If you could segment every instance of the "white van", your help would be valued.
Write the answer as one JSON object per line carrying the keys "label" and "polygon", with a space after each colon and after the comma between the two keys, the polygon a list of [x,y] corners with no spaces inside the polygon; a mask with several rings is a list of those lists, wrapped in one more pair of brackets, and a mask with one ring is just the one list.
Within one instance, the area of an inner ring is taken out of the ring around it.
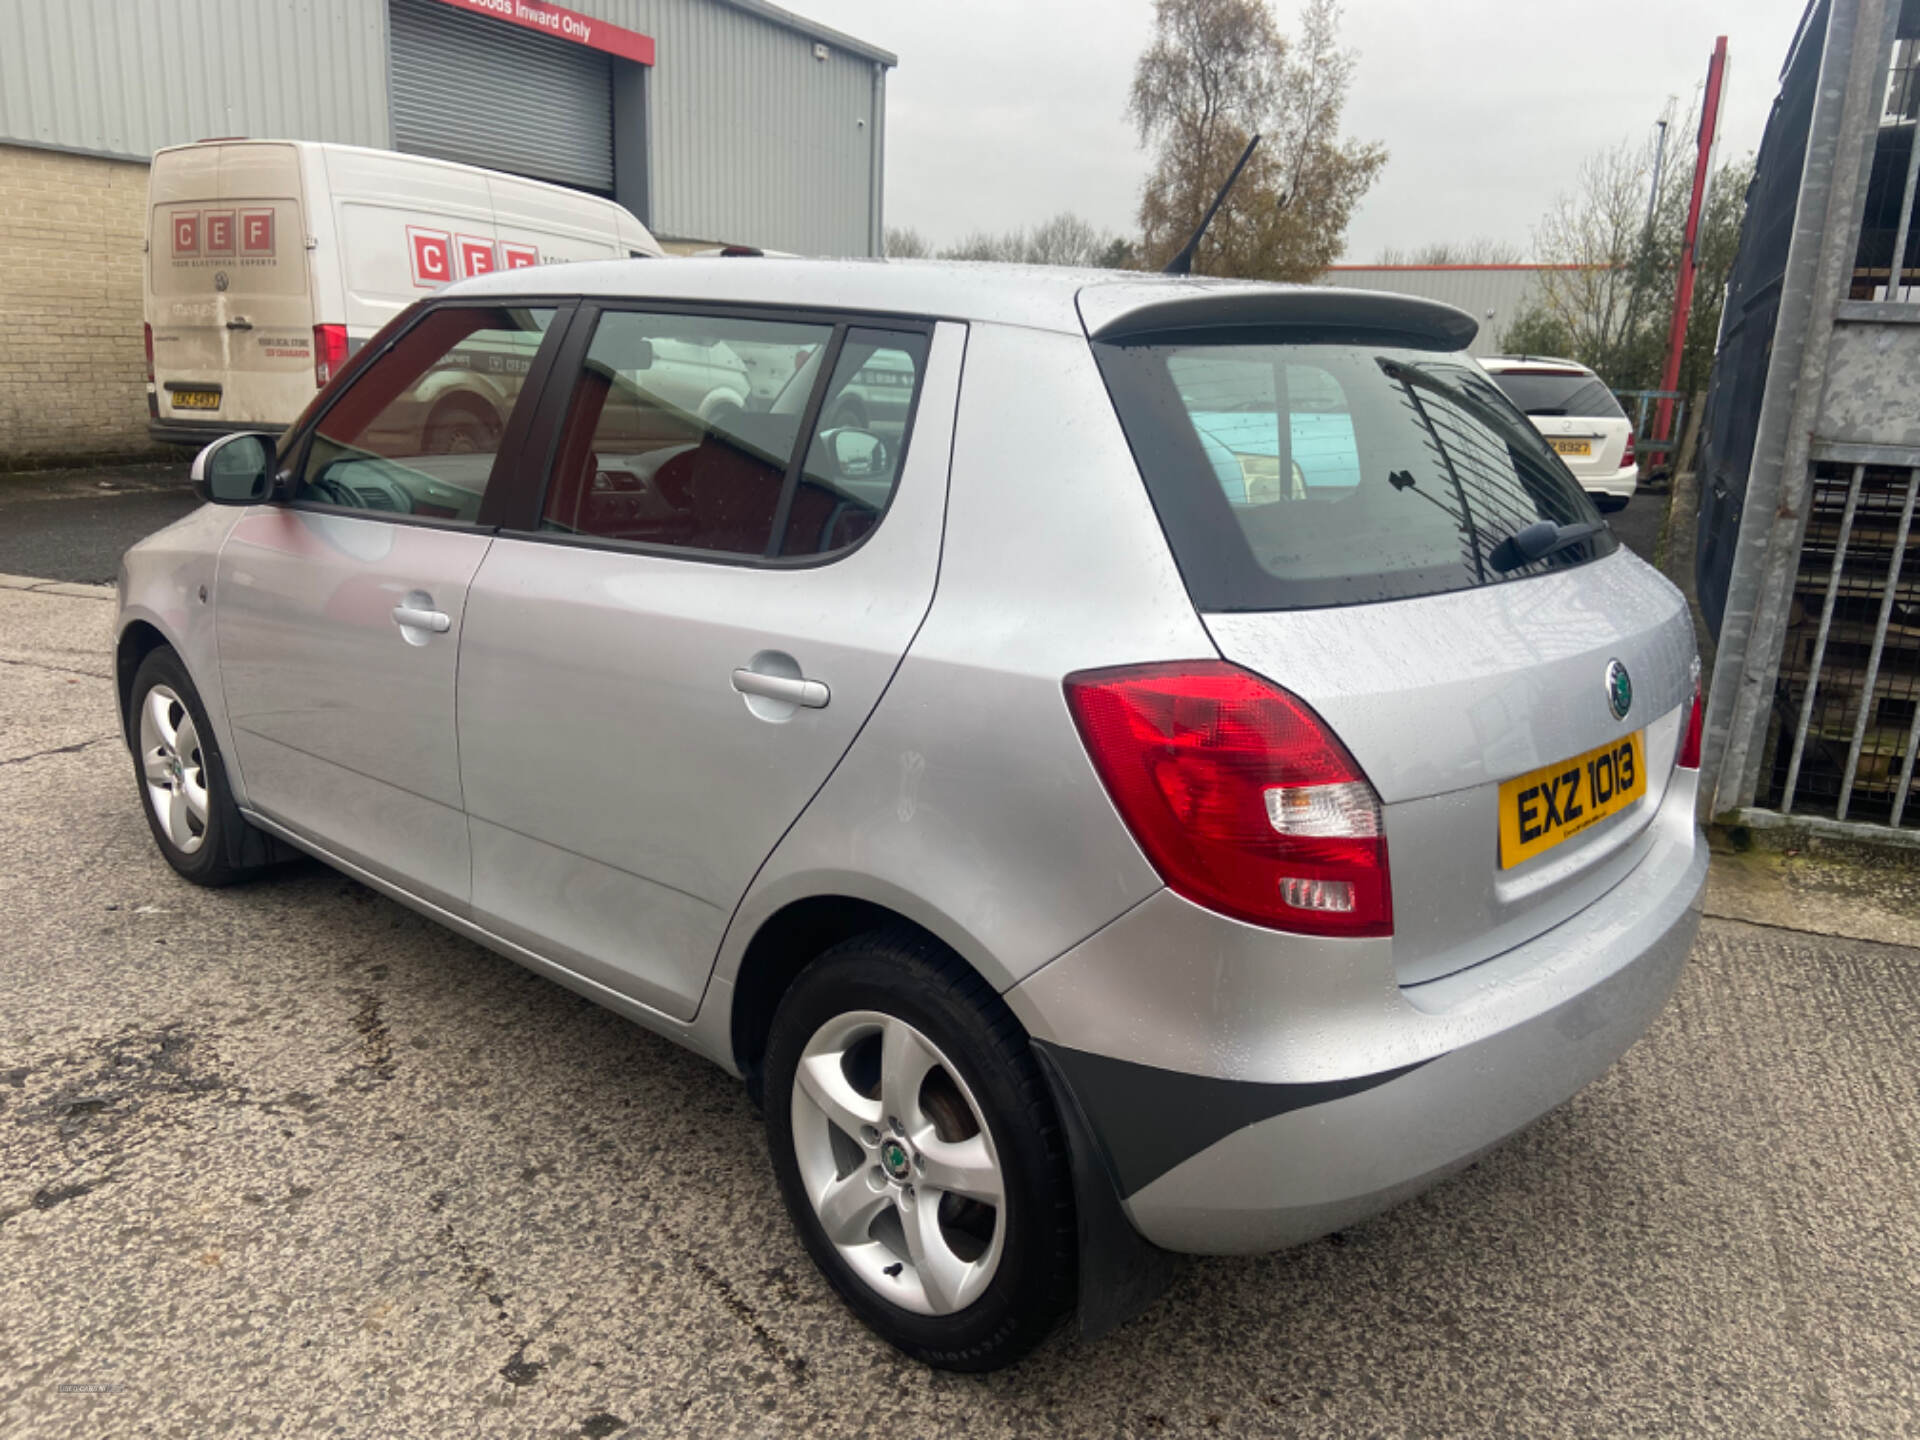
{"label": "white van", "polygon": [[[222,140],[162,149],[154,157],[150,179],[145,304],[150,432],[157,441],[194,444],[234,430],[282,427],[292,422],[347,357],[408,304],[450,283],[490,271],[563,261],[663,255],[654,238],[631,213],[608,199],[475,167],[387,151],[310,142]],[[500,424],[504,411],[469,386],[439,398],[432,424],[485,431]]]}

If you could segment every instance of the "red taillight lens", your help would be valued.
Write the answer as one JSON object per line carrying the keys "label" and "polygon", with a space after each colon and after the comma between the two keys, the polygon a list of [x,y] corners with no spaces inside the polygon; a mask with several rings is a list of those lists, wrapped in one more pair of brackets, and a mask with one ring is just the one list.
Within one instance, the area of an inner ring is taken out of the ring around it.
{"label": "red taillight lens", "polygon": [[154,351],[153,332],[150,324],[143,324],[147,383],[152,384],[155,380]]}
{"label": "red taillight lens", "polygon": [[1224,663],[1195,661],[1080,672],[1065,679],[1066,700],[1097,771],[1136,840],[1170,886],[1193,901],[1242,920],[1284,930],[1334,936],[1386,936],[1392,934],[1392,903],[1380,801],[1360,768],[1332,732],[1302,701],[1248,672]]}
{"label": "red taillight lens", "polygon": [[314,348],[316,388],[324,388],[339,371],[347,359],[348,347],[346,326],[329,324],[314,326]]}
{"label": "red taillight lens", "polygon": [[1630,431],[1626,441],[1621,461],[1621,468],[1636,464],[1636,443],[1634,435]]}
{"label": "red taillight lens", "polygon": [[1700,768],[1703,726],[1703,705],[1699,681],[1696,675],[1692,700],[1681,744],[1676,761],[1677,767],[1696,771]]}

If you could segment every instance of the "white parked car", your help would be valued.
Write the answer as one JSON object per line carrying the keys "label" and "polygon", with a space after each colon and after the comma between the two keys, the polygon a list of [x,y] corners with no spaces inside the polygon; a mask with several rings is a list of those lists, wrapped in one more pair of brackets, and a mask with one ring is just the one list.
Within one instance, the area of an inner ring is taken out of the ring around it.
{"label": "white parked car", "polygon": [[1635,493],[1638,477],[1632,424],[1607,384],[1589,368],[1567,359],[1521,355],[1485,357],[1480,362],[1508,398],[1533,422],[1603,512],[1623,509]]}

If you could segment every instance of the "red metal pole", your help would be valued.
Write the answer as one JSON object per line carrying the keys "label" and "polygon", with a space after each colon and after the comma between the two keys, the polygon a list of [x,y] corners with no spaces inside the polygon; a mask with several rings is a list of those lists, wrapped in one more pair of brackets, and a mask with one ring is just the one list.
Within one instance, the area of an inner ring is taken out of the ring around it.
{"label": "red metal pole", "polygon": [[[1696,274],[1696,245],[1719,111],[1727,54],[1727,36],[1718,36],[1710,62],[1698,137],[1697,152],[1669,339],[1669,352],[1659,389],[1669,391],[1677,389]],[[1653,439],[1663,442],[1669,440],[1673,403],[1671,399],[1659,400]],[[1669,451],[1670,461],[1679,458]]]}

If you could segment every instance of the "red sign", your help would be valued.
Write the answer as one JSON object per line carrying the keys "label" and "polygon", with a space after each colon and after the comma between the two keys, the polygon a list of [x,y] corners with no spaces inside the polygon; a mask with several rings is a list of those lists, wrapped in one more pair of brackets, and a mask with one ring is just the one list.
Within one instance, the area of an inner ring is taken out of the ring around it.
{"label": "red sign", "polygon": [[408,225],[413,282],[418,288],[433,288],[450,282],[454,278],[450,239],[448,233],[419,229]]}
{"label": "red sign", "polygon": [[539,0],[440,0],[445,4],[650,66],[655,63],[655,43],[652,37]]}
{"label": "red sign", "polygon": [[173,237],[173,252],[174,256],[195,255],[199,252],[200,216],[198,211],[176,213],[172,219]]}
{"label": "red sign", "polygon": [[501,249],[505,268],[509,270],[536,266],[539,262],[539,253],[535,246],[502,241]]}
{"label": "red sign", "polygon": [[464,236],[458,236],[459,261],[463,277],[471,278],[493,272],[495,267],[493,244],[490,240]]}
{"label": "red sign", "polygon": [[204,214],[205,249],[208,256],[230,256],[235,253],[234,212],[230,211],[209,211]]}
{"label": "red sign", "polygon": [[271,255],[274,251],[274,211],[268,210],[244,210],[240,212],[241,250],[244,255]]}

